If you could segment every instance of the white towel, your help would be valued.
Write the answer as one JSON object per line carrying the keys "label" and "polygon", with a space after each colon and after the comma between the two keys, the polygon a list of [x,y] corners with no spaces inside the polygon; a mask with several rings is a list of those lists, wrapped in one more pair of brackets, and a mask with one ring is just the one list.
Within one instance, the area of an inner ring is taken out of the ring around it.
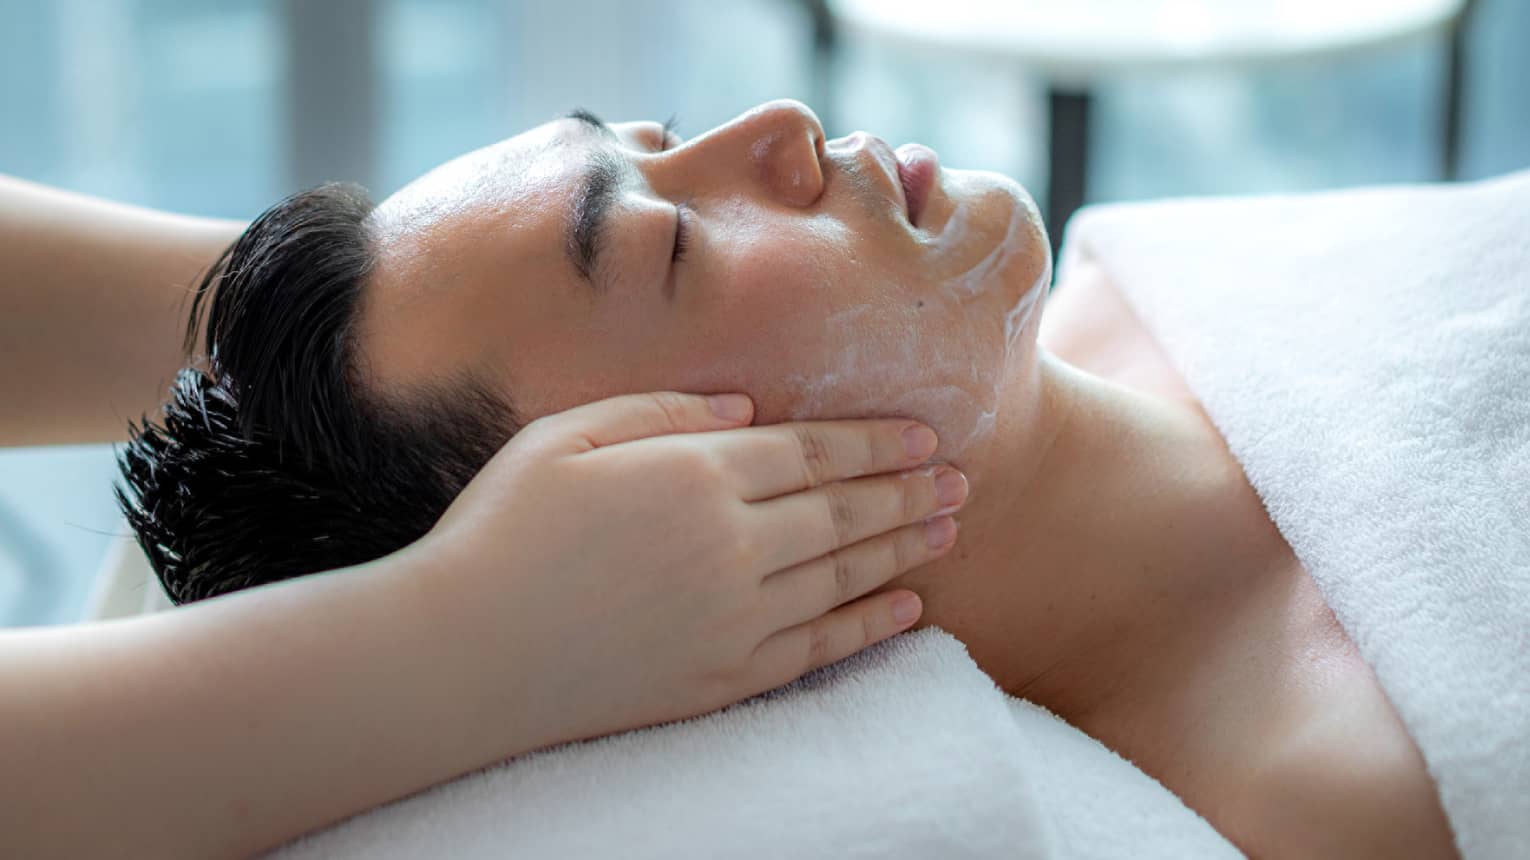
{"label": "white towel", "polygon": [[1070,224],[1063,271],[1084,257],[1101,264],[1174,361],[1230,445],[1281,530],[1372,667],[1426,758],[1465,858],[1530,857],[1530,171],[1484,183],[1114,206],[1087,210]]}
{"label": "white towel", "polygon": [[1052,857],[1051,833],[1037,809],[1016,743],[1017,730],[1003,695],[974,665],[960,643],[941,631],[923,631],[898,638],[792,685],[709,716],[532,754],[365,815],[289,847],[283,858],[394,857],[709,858]]}
{"label": "white towel", "polygon": [[932,628],[896,638],[789,686],[705,717],[531,754],[348,820],[276,851],[283,860],[449,856],[455,858],[931,858],[1136,858],[1238,857],[1230,845],[1161,785],[1080,732],[1033,705],[1003,695],[950,634]]}

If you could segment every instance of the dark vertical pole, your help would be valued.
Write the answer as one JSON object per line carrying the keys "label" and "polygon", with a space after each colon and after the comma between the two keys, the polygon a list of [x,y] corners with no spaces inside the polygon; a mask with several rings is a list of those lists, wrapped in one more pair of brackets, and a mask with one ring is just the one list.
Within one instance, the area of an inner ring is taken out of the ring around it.
{"label": "dark vertical pole", "polygon": [[1461,179],[1460,158],[1460,140],[1464,109],[1464,68],[1469,24],[1474,0],[1466,0],[1461,11],[1453,20],[1447,30],[1446,59],[1446,76],[1441,123],[1442,134],[1440,152],[1442,178],[1448,180]]}
{"label": "dark vertical pole", "polygon": [[288,174],[294,188],[303,188],[333,179],[366,183],[374,181],[378,74],[376,49],[377,0],[283,0],[280,7],[287,55],[285,82],[288,146]]}
{"label": "dark vertical pole", "polygon": [[1054,254],[1058,251],[1067,220],[1086,200],[1091,96],[1087,90],[1080,92],[1066,92],[1054,87],[1049,89],[1049,171],[1046,215],[1047,227],[1052,240]]}
{"label": "dark vertical pole", "polygon": [[819,117],[827,133],[831,135],[838,133],[835,114],[836,110],[834,89],[838,44],[838,34],[836,22],[826,0],[802,0],[812,24],[811,107]]}

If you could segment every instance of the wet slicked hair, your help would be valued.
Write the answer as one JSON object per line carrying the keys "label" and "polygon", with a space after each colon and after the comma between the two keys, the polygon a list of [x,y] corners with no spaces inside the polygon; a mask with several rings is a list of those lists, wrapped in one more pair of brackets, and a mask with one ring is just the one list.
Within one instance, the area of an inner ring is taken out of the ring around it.
{"label": "wet slicked hair", "polygon": [[362,290],[374,258],[366,220],[374,206],[356,186],[331,184],[290,196],[263,213],[200,281],[191,308],[186,344],[191,351],[205,311],[205,367],[189,366],[178,373],[160,423],[142,419],[119,456],[118,501],[168,595],[179,603],[380,558],[427,533],[464,485],[518,428],[511,405],[466,375],[410,392],[366,391],[357,372],[354,325]]}

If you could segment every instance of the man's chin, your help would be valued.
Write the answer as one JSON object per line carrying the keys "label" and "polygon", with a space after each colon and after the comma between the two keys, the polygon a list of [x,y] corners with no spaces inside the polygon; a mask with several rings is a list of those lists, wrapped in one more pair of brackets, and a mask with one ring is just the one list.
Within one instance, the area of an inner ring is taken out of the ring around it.
{"label": "man's chin", "polygon": [[[971,269],[962,280],[971,280],[974,274],[979,282],[989,282],[1001,277],[1023,283],[1025,290],[1051,266],[1051,247],[1039,208],[1034,199],[1020,183],[1002,173],[974,170],[946,170],[944,188],[953,208],[939,241],[949,248],[968,244],[982,252],[975,256],[964,254]],[[968,290],[975,292],[978,284],[968,284]]]}
{"label": "man's chin", "polygon": [[1024,223],[1031,228],[1030,232],[1044,244],[1049,246],[1040,210],[1035,200],[1025,187],[1011,177],[995,171],[948,169],[943,172],[943,189],[956,209],[970,207],[985,213],[987,217],[1002,221],[1018,213]]}
{"label": "man's chin", "polygon": [[946,191],[956,200],[961,201],[965,198],[969,200],[996,192],[1009,195],[1015,202],[1030,209],[1036,209],[1036,204],[1027,190],[1018,182],[1012,178],[996,171],[948,168],[943,171]]}

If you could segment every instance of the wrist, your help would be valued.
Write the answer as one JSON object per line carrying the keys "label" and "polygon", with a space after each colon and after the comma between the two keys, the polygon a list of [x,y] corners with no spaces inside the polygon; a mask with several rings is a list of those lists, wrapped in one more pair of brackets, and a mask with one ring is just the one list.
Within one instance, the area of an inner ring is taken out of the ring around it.
{"label": "wrist", "polygon": [[[83,854],[115,850],[143,856],[249,854],[538,745],[539,738],[501,711],[488,713],[486,691],[514,681],[515,656],[472,654],[465,633],[444,628],[434,607],[420,608],[421,581],[437,574],[430,556],[412,554],[221,597],[162,613],[105,624],[9,633],[0,654],[0,690],[31,689],[26,696],[0,696],[0,724],[17,727],[26,744],[0,742],[0,769],[21,774],[10,791],[0,790],[0,827],[16,842]],[[80,829],[71,814],[89,810],[97,826]],[[176,828],[162,824],[165,809],[176,810]]]}
{"label": "wrist", "polygon": [[435,724],[463,743],[457,759],[467,762],[464,771],[566,740],[559,727],[560,699],[555,677],[548,673],[556,655],[545,648],[555,637],[539,633],[530,600],[517,599],[513,569],[507,564],[485,572],[483,562],[457,542],[430,535],[405,549],[368,565],[389,595],[395,627],[394,645],[408,655],[401,657],[418,687],[410,691],[414,699],[433,703]]}

